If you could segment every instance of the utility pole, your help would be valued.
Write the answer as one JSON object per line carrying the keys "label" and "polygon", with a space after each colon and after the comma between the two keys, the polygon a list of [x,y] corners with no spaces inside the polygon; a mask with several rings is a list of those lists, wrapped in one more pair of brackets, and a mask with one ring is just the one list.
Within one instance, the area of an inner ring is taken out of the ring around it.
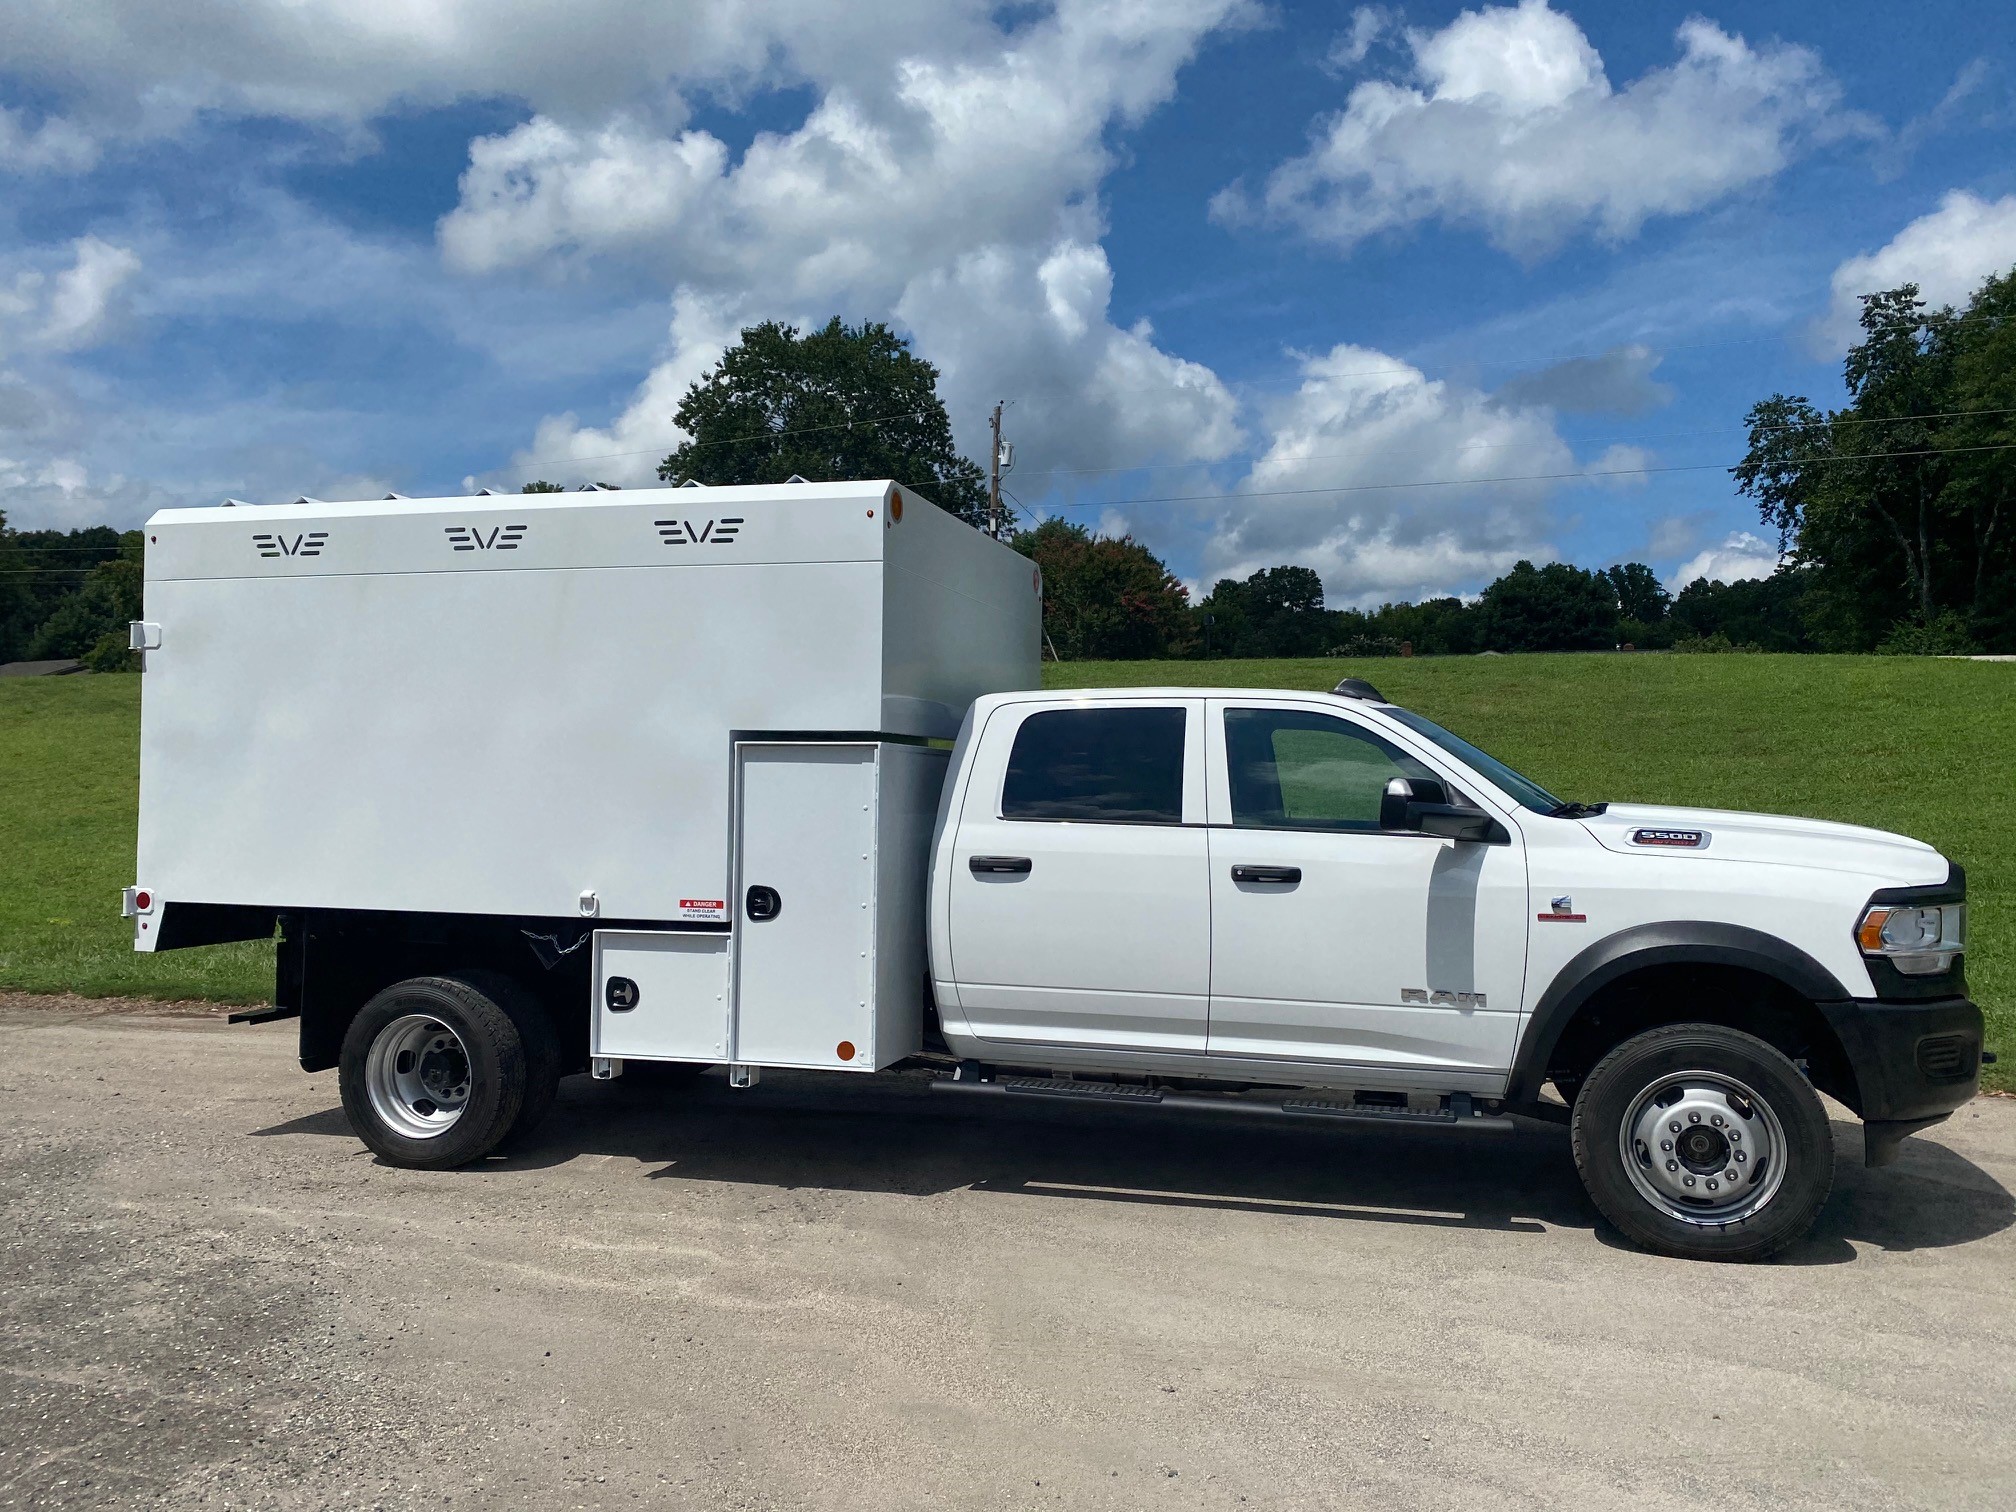
{"label": "utility pole", "polygon": [[988,533],[997,540],[1001,538],[1001,497],[1000,480],[1002,449],[1001,425],[1004,403],[996,401],[991,417],[991,442],[989,480]]}

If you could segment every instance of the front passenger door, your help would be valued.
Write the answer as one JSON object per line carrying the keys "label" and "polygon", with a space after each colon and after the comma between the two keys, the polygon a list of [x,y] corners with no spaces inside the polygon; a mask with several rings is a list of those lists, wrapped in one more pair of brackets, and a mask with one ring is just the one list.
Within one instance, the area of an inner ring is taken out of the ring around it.
{"label": "front passenger door", "polygon": [[1212,987],[1208,1052],[1213,1055],[1348,1063],[1409,1070],[1438,1067],[1491,1072],[1509,1067],[1516,1042],[1525,962],[1526,881],[1515,826],[1510,844],[1491,844],[1380,830],[1380,796],[1392,777],[1447,779],[1380,732],[1327,711],[1284,704],[1249,706],[1211,701],[1212,749],[1222,754],[1211,793]]}

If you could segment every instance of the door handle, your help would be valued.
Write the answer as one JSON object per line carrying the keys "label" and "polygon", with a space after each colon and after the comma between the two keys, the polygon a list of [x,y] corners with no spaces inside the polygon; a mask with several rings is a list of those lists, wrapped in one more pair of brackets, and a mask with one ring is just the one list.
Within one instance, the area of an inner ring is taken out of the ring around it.
{"label": "door handle", "polygon": [[992,856],[973,855],[969,860],[969,870],[976,875],[993,874],[1029,874],[1032,870],[1032,860],[1026,857]]}
{"label": "door handle", "polygon": [[1231,877],[1236,882],[1288,884],[1298,884],[1302,878],[1301,868],[1292,866],[1252,865],[1242,864],[1231,867]]}

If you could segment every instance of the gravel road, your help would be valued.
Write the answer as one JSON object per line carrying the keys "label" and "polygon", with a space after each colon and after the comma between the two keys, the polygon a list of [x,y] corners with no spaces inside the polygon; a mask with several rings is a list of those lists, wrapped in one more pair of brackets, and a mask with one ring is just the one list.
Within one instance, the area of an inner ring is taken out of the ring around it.
{"label": "gravel road", "polygon": [[956,1103],[906,1080],[775,1075],[748,1092],[712,1080],[676,1093],[572,1080],[531,1148],[460,1173],[424,1174],[381,1167],[347,1133],[332,1077],[297,1072],[291,1023],[228,1030],[216,1021],[17,999],[0,1004],[0,1507],[1039,1508],[2007,1507],[2016,1407],[2016,1102],[1979,1099],[1880,1171],[1861,1168],[1859,1129],[1843,1118],[1838,1188],[1814,1236],[1778,1263],[1720,1268],[1640,1255],[1597,1225],[1576,1184],[1563,1131],[1380,1134],[1147,1120],[1121,1109]]}

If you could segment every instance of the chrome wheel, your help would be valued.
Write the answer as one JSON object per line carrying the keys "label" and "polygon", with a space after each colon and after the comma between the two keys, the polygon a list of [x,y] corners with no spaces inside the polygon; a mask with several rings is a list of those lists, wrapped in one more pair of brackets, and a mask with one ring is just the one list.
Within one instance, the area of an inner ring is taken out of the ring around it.
{"label": "chrome wheel", "polygon": [[1637,1095],[1620,1127],[1621,1154],[1626,1171],[1641,1196],[1666,1215],[1683,1222],[1705,1226],[1722,1225],[1746,1218],[1768,1205],[1783,1184],[1789,1144],[1779,1118],[1768,1103],[1742,1082],[1716,1072],[1688,1071],[1662,1077]]}
{"label": "chrome wheel", "polygon": [[470,1058],[457,1032],[436,1018],[411,1013],[392,1021],[380,1032],[370,1047],[363,1081],[374,1113],[392,1130],[409,1139],[435,1138],[455,1126],[468,1100],[471,1082]]}

